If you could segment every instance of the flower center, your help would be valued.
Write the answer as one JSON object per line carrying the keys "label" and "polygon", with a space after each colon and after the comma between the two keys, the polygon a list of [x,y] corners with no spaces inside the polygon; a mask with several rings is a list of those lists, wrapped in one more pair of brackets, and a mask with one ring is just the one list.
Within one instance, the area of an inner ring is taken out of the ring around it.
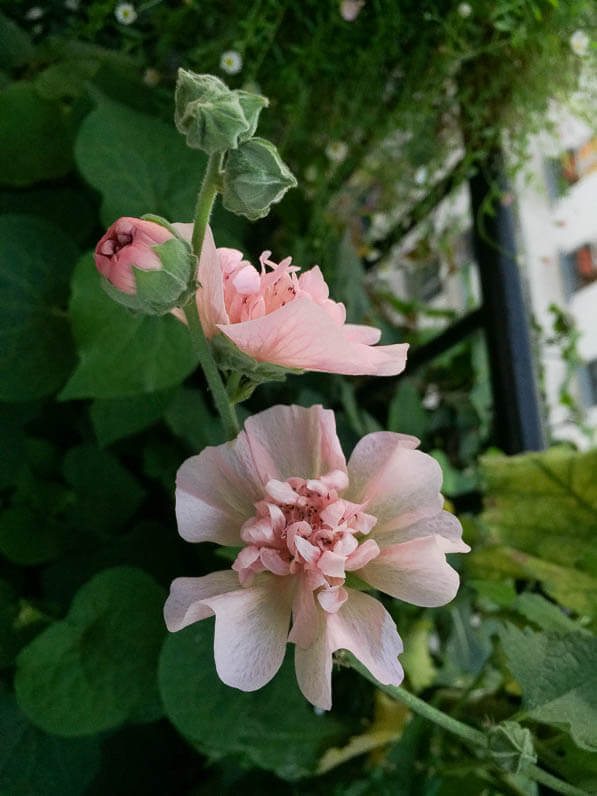
{"label": "flower center", "polygon": [[111,235],[111,237],[104,241],[100,249],[100,253],[107,256],[111,256],[115,255],[123,248],[131,244],[133,240],[133,236],[132,232],[124,232],[120,230]]}
{"label": "flower center", "polygon": [[256,503],[256,515],[241,527],[241,538],[248,544],[239,553],[232,568],[238,572],[241,585],[250,585],[256,573],[267,571],[279,576],[303,574],[309,587],[317,593],[318,600],[324,609],[331,612],[338,610],[347,596],[343,586],[347,571],[358,569],[380,553],[376,541],[368,540],[362,543],[358,537],[367,534],[376,523],[376,518],[362,511],[362,507],[339,497],[339,493],[348,486],[348,478],[343,471],[335,470],[317,479],[290,478],[283,482],[271,478],[266,485],[264,499]]}

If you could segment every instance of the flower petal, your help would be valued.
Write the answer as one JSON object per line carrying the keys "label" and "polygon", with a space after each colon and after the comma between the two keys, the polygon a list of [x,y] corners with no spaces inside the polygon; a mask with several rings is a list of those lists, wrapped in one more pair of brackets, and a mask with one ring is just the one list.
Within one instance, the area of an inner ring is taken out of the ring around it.
{"label": "flower petal", "polygon": [[186,540],[192,542],[212,541],[224,545],[241,545],[240,527],[256,513],[254,505],[263,495],[263,484],[259,479],[245,432],[241,432],[235,441],[215,447],[207,447],[200,454],[185,461],[177,473],[176,487],[176,513],[180,535]]}
{"label": "flower petal", "polygon": [[422,518],[435,515],[442,509],[443,499],[440,494],[442,474],[439,464],[430,456],[413,449],[419,442],[413,437],[387,432],[375,432],[364,437],[356,446],[350,458],[348,466],[350,485],[344,497],[356,503],[365,503],[367,512],[377,517],[377,522],[370,533],[383,548],[383,536],[385,532],[408,526]]}
{"label": "flower petal", "polygon": [[463,541],[452,542],[441,536],[435,535],[416,539],[386,548],[378,556],[357,572],[358,576],[374,587],[394,597],[415,605],[426,607],[437,607],[450,602],[456,595],[459,584],[459,574],[448,564],[445,553],[450,552],[468,552],[469,548]]}
{"label": "flower petal", "polygon": [[256,585],[209,598],[203,601],[216,615],[214,642],[214,652],[217,672],[221,680],[226,684],[244,691],[253,691],[259,689],[272,679],[282,664],[286,648],[294,586],[294,578],[262,575],[255,581]]}
{"label": "flower petal", "polygon": [[347,588],[349,598],[336,614],[327,615],[328,644],[331,651],[346,649],[354,654],[380,683],[399,685],[403,678],[403,671],[397,657],[404,649],[393,620],[381,603],[369,595]]}
{"label": "flower petal", "polygon": [[462,542],[462,526],[457,517],[450,513],[442,510],[430,516],[424,517],[406,526],[400,525],[392,530],[387,530],[377,539],[381,547],[385,548],[411,540],[436,534],[441,536],[454,543]]}
{"label": "flower petal", "polygon": [[164,616],[166,625],[169,631],[175,632],[197,621],[213,615],[213,610],[203,603],[202,599],[239,589],[238,576],[231,570],[212,572],[207,576],[196,578],[178,578],[173,581],[170,588],[170,592],[164,607]]}
{"label": "flower petal", "polygon": [[243,351],[257,360],[297,368],[355,375],[396,375],[404,369],[406,361],[407,344],[374,347],[349,339],[354,336],[354,329],[345,337],[344,327],[337,324],[321,305],[307,297],[298,297],[285,306],[262,317],[235,324],[218,322],[218,328]]}
{"label": "flower petal", "polygon": [[346,463],[336,432],[334,413],[319,406],[307,408],[296,406],[276,406],[246,419],[245,428],[254,464],[264,484],[273,478],[284,482],[287,478],[296,477],[307,479],[338,469],[346,472]]}
{"label": "flower petal", "polygon": [[318,632],[319,612],[315,603],[314,590],[303,573],[298,576],[298,582],[294,598],[292,609],[293,622],[288,641],[295,643],[301,647],[306,648],[313,644]]}
{"label": "flower petal", "polygon": [[200,256],[197,276],[200,286],[196,294],[196,298],[198,310],[204,332],[207,338],[211,338],[218,330],[216,325],[221,323],[228,324],[229,318],[225,308],[223,279],[211,227],[207,226]]}
{"label": "flower petal", "polygon": [[331,680],[332,668],[332,652],[329,646],[327,631],[327,621],[325,613],[321,608],[316,608],[317,622],[315,626],[315,639],[309,647],[303,648],[297,643],[295,647],[295,668],[298,685],[305,698],[312,704],[324,710],[329,710],[332,705]]}

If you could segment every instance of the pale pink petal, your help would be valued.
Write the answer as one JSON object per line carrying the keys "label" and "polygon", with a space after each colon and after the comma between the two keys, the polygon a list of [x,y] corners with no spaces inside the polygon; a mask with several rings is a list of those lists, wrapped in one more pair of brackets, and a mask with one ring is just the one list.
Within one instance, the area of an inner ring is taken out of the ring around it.
{"label": "pale pink petal", "polygon": [[277,550],[270,548],[262,548],[260,554],[260,559],[264,567],[275,575],[284,576],[289,574],[289,562],[283,559]]}
{"label": "pale pink petal", "polygon": [[362,568],[364,566],[370,561],[378,556],[380,551],[378,544],[372,539],[368,539],[359,546],[348,558],[345,564],[345,571],[351,571]]}
{"label": "pale pink petal", "polygon": [[193,223],[176,222],[171,225],[183,239],[190,243],[192,242],[192,236],[194,227]]}
{"label": "pale pink petal", "polygon": [[455,597],[459,584],[459,575],[447,562],[445,553],[450,552],[467,552],[470,548],[461,541],[452,542],[440,536],[430,536],[413,540],[387,548],[358,572],[358,576],[374,587],[398,599],[423,607],[436,607],[448,603]]}
{"label": "pale pink petal", "polygon": [[331,651],[345,649],[353,653],[380,683],[385,684],[399,685],[403,678],[403,671],[397,657],[403,650],[402,642],[398,634],[393,620],[382,604],[370,596],[348,588],[348,599],[336,614],[327,615],[328,644]]}
{"label": "pale pink petal", "polygon": [[325,612],[319,608],[316,611],[317,622],[315,626],[315,640],[307,649],[295,644],[295,668],[298,685],[305,698],[314,705],[328,711],[332,705],[331,683],[332,665],[332,652],[329,646],[326,629],[327,624]]}
{"label": "pale pink petal", "polygon": [[381,335],[381,330],[375,327],[365,325],[349,324],[344,325],[344,334],[347,339],[352,342],[361,343],[367,345],[374,345],[379,342]]}
{"label": "pale pink petal", "polygon": [[211,229],[207,226],[202,247],[197,276],[200,286],[196,294],[196,298],[199,315],[205,335],[210,339],[217,331],[217,324],[228,324],[229,318],[225,307],[224,296],[223,279],[213,236]]}
{"label": "pale pink petal", "polygon": [[335,586],[325,589],[323,589],[317,593],[317,598],[322,608],[328,613],[336,613],[348,599],[348,594],[345,588],[341,586]]}
{"label": "pale pink petal", "polygon": [[344,570],[345,556],[328,550],[321,555],[318,561],[318,569],[325,575],[332,577],[344,577]]}
{"label": "pale pink petal", "polygon": [[404,525],[400,524],[392,530],[387,530],[377,539],[382,549],[414,539],[437,534],[454,543],[460,542],[462,537],[462,526],[457,517],[450,513],[442,510],[435,513],[431,516],[424,517],[410,524]]}
{"label": "pale pink petal", "polygon": [[354,375],[396,375],[404,369],[406,361],[407,344],[374,347],[351,341],[344,335],[343,327],[336,324],[323,307],[307,297],[298,297],[283,307],[263,317],[235,324],[218,323],[218,328],[243,351],[259,361],[266,361],[284,366]]}
{"label": "pale pink petal", "polygon": [[340,500],[336,500],[335,502],[328,505],[320,514],[321,519],[328,525],[333,528],[334,528],[338,525],[346,510],[346,505],[344,501]]}
{"label": "pale pink petal", "polygon": [[313,545],[303,537],[298,535],[294,537],[294,545],[301,558],[307,563],[314,565],[318,560],[320,558],[321,552],[319,548]]}
{"label": "pale pink petal", "polygon": [[212,573],[203,577],[195,578],[184,577],[175,579],[171,584],[169,596],[164,607],[164,616],[166,625],[169,631],[175,632],[197,621],[213,615],[213,610],[203,603],[203,599],[239,589],[239,583],[237,575],[231,570],[226,570]]}
{"label": "pale pink petal", "polygon": [[265,485],[272,478],[283,481],[293,477],[308,478],[337,469],[346,472],[346,462],[336,432],[334,413],[319,406],[307,408],[296,406],[275,406],[247,419],[245,428],[256,470]]}
{"label": "pale pink petal", "polygon": [[246,265],[237,272],[232,278],[232,282],[236,290],[243,295],[250,295],[259,292],[260,288],[260,275],[252,265]]}
{"label": "pale pink petal", "polygon": [[444,504],[439,491],[442,480],[441,468],[432,457],[413,449],[418,442],[415,438],[389,432],[375,432],[364,437],[356,446],[349,461],[348,468],[350,484],[345,497],[355,503],[366,503],[367,512],[377,517],[377,522],[370,533],[383,548],[383,533],[412,524],[420,519],[438,514]]}
{"label": "pale pink petal", "polygon": [[295,579],[287,577],[278,577],[267,573],[260,576],[254,586],[207,598],[204,602],[216,615],[214,643],[214,652],[217,672],[221,680],[226,684],[244,691],[253,691],[259,689],[272,679],[283,661],[287,640]]}
{"label": "pale pink petal", "polygon": [[240,530],[244,523],[255,515],[254,503],[263,497],[263,484],[259,479],[245,433],[241,432],[235,441],[218,446],[205,448],[200,454],[185,461],[177,473],[176,487],[176,514],[180,536],[191,542],[213,541],[223,545],[242,545]]}
{"label": "pale pink petal", "polygon": [[315,301],[322,302],[329,298],[329,289],[319,266],[313,266],[312,268],[304,272],[299,276],[298,281],[299,288],[312,296]]}
{"label": "pale pink petal", "polygon": [[310,579],[302,572],[298,577],[298,581],[292,608],[293,622],[292,628],[287,640],[305,648],[309,647],[314,641],[317,635],[319,624],[319,612],[315,603],[314,593]]}
{"label": "pale pink petal", "polygon": [[286,481],[282,481],[272,478],[266,483],[265,490],[268,496],[280,504],[295,505],[298,499],[298,495]]}

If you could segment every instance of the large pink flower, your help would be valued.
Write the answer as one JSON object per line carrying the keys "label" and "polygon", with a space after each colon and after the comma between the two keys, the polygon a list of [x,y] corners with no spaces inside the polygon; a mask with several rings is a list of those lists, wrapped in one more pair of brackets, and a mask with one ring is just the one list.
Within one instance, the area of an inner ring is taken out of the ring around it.
{"label": "large pink flower", "polygon": [[[197,295],[198,309],[204,331],[208,339],[220,331],[240,349],[257,360],[295,368],[355,375],[389,376],[399,374],[405,367],[408,344],[398,344],[374,347],[381,337],[381,331],[368,325],[345,324],[346,312],[344,305],[330,299],[328,287],[318,266],[298,275],[299,267],[292,265],[290,256],[278,264],[270,260],[271,251],[262,252],[259,271],[236,249],[216,248],[211,230],[207,228],[198,269],[199,289]],[[179,224],[178,230],[190,240],[193,225]]]}
{"label": "large pink flower", "polygon": [[176,578],[165,606],[166,627],[173,632],[211,615],[216,614],[214,647],[217,672],[224,683],[247,692],[259,689],[275,675],[283,660],[287,642],[294,643],[297,680],[306,699],[325,710],[331,707],[332,653],[340,648],[350,650],[382,684],[399,684],[404,676],[397,657],[403,648],[394,623],[382,604],[366,593],[345,587],[346,574],[353,571],[360,579],[394,597],[421,606],[442,606],[458,592],[459,576],[447,563],[445,553],[468,551],[458,519],[442,510],[441,470],[433,458],[415,449],[419,441],[412,437],[388,432],[370,433],[358,443],[347,465],[336,435],[334,413],[319,407],[277,406],[249,418],[235,441],[209,448],[184,462],[177,475],[176,509],[180,535],[190,542],[212,541],[224,545],[243,546],[231,569],[196,578]]}

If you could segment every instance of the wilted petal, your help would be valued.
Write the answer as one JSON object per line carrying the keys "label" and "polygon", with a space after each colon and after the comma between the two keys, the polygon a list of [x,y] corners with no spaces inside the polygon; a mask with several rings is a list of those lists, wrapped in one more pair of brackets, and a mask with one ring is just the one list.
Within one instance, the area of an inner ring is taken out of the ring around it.
{"label": "wilted petal", "polygon": [[363,568],[358,571],[358,575],[369,584],[394,597],[418,606],[435,607],[448,603],[455,597],[459,584],[459,574],[448,564],[445,554],[449,552],[468,552],[470,548],[461,541],[450,541],[440,536],[435,535],[416,539],[387,548]]}
{"label": "wilted petal", "polygon": [[406,361],[407,344],[374,347],[358,342],[354,342],[344,335],[344,327],[336,323],[321,305],[306,297],[298,297],[285,306],[262,317],[235,324],[219,323],[217,327],[243,351],[259,361],[265,361],[289,367],[354,375],[374,375],[383,376],[396,375],[404,369]]}
{"label": "wilted petal", "polygon": [[213,615],[213,610],[202,601],[207,598],[239,589],[239,583],[237,575],[231,570],[213,572],[203,577],[195,578],[189,578],[183,577],[175,579],[171,584],[169,596],[164,607],[164,616],[166,625],[169,631],[175,632],[197,621]]}
{"label": "wilted petal", "polygon": [[264,574],[260,576],[256,585],[203,600],[216,615],[214,646],[216,669],[221,680],[228,685],[244,691],[253,691],[259,689],[272,679],[283,661],[288,633],[294,586],[293,579]]}

